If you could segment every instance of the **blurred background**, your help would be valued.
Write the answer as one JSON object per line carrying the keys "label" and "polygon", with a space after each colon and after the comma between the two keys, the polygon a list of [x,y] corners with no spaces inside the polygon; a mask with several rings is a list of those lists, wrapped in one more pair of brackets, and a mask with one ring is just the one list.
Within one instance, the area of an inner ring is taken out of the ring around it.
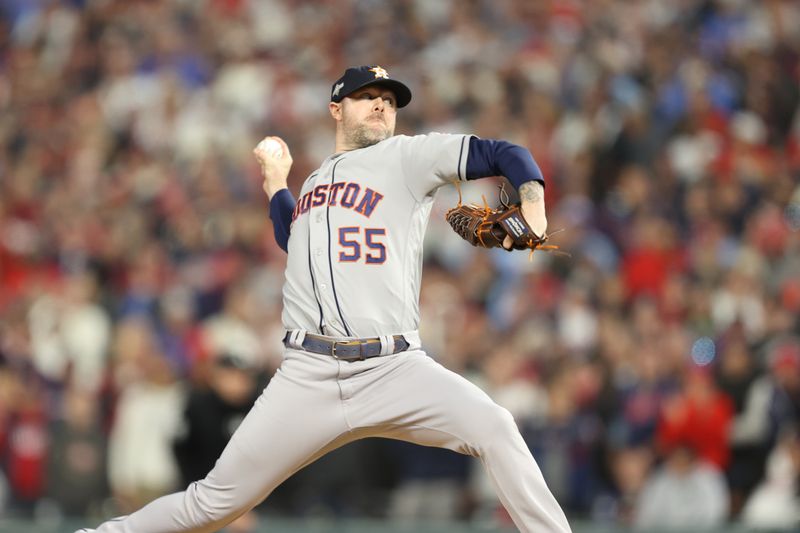
{"label": "blurred background", "polygon": [[[282,135],[295,157],[289,186],[296,195],[302,182],[333,149],[333,124],[327,112],[330,85],[348,65],[380,64],[412,88],[414,100],[398,114],[398,133],[457,132],[510,140],[529,148],[544,171],[550,229],[565,228],[553,238],[572,257],[474,250],[452,233],[441,215],[458,200],[454,189],[441,190],[426,239],[421,309],[423,342],[432,357],[479,384],[513,414],[556,496],[580,531],[798,529],[800,510],[800,3],[792,0],[62,0],[0,0],[0,527],[7,531],[66,531],[126,512],[203,476],[281,360],[280,295],[286,256],[275,244],[252,148],[265,135]],[[476,461],[450,452],[376,439],[354,443],[298,473],[229,531],[427,531],[514,530]],[[463,186],[465,200],[496,199],[496,182],[485,180]]]}

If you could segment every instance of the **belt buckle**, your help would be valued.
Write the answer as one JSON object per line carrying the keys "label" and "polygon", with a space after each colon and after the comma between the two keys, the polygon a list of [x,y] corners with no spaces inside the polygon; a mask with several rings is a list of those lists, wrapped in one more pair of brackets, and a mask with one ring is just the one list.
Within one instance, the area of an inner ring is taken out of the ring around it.
{"label": "belt buckle", "polygon": [[337,353],[337,346],[341,345],[345,346],[351,346],[356,345],[360,347],[362,341],[354,340],[349,341],[343,341],[333,342],[331,348],[331,356],[338,360],[342,360],[350,362],[355,360],[361,361],[366,360],[364,356],[360,348],[357,356],[339,356]]}

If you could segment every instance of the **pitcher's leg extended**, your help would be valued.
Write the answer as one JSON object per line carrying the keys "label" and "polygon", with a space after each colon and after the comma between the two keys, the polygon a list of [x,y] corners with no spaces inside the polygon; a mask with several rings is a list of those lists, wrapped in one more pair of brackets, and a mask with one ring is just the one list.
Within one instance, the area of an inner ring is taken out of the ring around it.
{"label": "pitcher's leg extended", "polygon": [[461,376],[444,368],[421,352],[410,352],[393,363],[390,376],[378,387],[370,387],[348,404],[348,415],[354,427],[375,425],[380,435],[430,446],[442,447],[479,457],[485,467],[499,497],[519,529],[524,532],[569,532],[570,528],[562,509],[548,488],[540,470],[522,437],[511,414],[495,403],[479,388]]}
{"label": "pitcher's leg extended", "polygon": [[128,516],[106,522],[96,529],[97,533],[165,533],[182,532],[203,533],[216,531],[259,503],[282,482],[304,465],[352,439],[342,413],[338,387],[335,380],[312,375],[321,369],[313,367],[314,361],[295,361],[286,361],[237,430],[213,468],[204,479],[191,484],[185,491],[161,497]]}

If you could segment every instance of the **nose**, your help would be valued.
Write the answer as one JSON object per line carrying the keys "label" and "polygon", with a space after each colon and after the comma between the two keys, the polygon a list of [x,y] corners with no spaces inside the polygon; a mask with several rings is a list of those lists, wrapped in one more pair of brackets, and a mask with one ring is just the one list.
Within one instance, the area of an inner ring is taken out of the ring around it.
{"label": "nose", "polygon": [[385,103],[382,97],[378,96],[373,99],[373,111],[383,111]]}

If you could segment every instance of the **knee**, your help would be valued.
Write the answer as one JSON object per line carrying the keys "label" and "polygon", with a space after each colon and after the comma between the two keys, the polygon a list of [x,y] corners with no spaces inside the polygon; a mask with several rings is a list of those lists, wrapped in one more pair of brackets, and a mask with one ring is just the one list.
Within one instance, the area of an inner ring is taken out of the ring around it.
{"label": "knee", "polygon": [[475,442],[480,452],[488,451],[499,443],[504,443],[519,433],[515,420],[508,410],[496,404],[492,403],[475,415],[474,419],[475,437]]}
{"label": "knee", "polygon": [[186,506],[189,511],[189,519],[195,526],[222,523],[226,523],[246,511],[246,503],[237,500],[235,487],[224,487],[216,485],[207,478],[191,484],[185,493],[188,501]]}

